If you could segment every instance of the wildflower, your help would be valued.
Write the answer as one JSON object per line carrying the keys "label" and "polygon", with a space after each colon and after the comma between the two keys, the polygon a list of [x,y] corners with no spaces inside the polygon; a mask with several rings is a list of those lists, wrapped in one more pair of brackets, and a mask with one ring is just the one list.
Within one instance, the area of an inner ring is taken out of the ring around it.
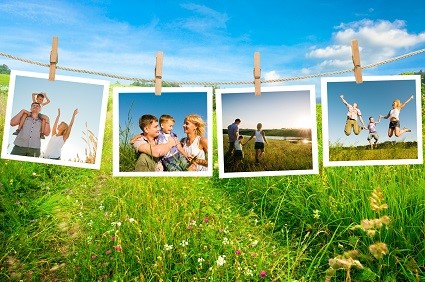
{"label": "wildflower", "polygon": [[88,226],[92,226],[93,225],[93,221],[91,219],[88,224]]}
{"label": "wildflower", "polygon": [[129,222],[132,223],[136,222],[135,221],[135,219],[133,218],[129,218]]}
{"label": "wildflower", "polygon": [[204,258],[198,258],[198,262],[200,267],[202,267],[202,265],[205,260]]}
{"label": "wildflower", "polygon": [[115,241],[116,238],[114,237],[116,236],[112,236],[111,239],[111,241]]}
{"label": "wildflower", "polygon": [[257,246],[258,242],[258,240],[255,240],[251,242],[250,246],[253,248]]}
{"label": "wildflower", "polygon": [[116,222],[112,222],[111,225],[114,226],[120,227],[122,223],[118,221]]}
{"label": "wildflower", "polygon": [[317,220],[318,219],[320,218],[320,211],[316,209],[316,210],[313,211],[313,218]]}
{"label": "wildflower", "polygon": [[260,271],[260,276],[262,277],[266,277],[267,276],[267,272],[265,270],[261,270],[263,271]]}
{"label": "wildflower", "polygon": [[244,271],[244,275],[246,276],[250,276],[253,277],[253,272],[250,268],[246,267],[245,267]]}
{"label": "wildflower", "polygon": [[34,176],[37,176],[36,172],[34,172],[33,171],[32,176],[36,177]]}
{"label": "wildflower", "polygon": [[94,259],[97,257],[96,255],[92,255],[91,258]]}
{"label": "wildflower", "polygon": [[171,245],[165,244],[164,246],[164,250],[167,251],[169,251],[173,249],[173,245]]}
{"label": "wildflower", "polygon": [[103,204],[102,203],[99,207],[99,210],[103,210],[104,208]]}
{"label": "wildflower", "polygon": [[376,187],[378,188],[374,189],[369,199],[370,199],[370,203],[371,207],[374,212],[379,212],[385,209],[388,209],[388,205],[384,202],[384,195],[380,187]]}
{"label": "wildflower", "polygon": [[205,217],[204,220],[205,223],[208,223],[209,222],[209,218],[207,217]]}
{"label": "wildflower", "polygon": [[224,245],[228,245],[230,242],[227,237],[224,237],[222,243]]}
{"label": "wildflower", "polygon": [[111,254],[112,251],[109,249],[104,252],[108,255]]}
{"label": "wildflower", "polygon": [[237,249],[236,251],[235,249],[235,254],[237,255],[241,255],[241,250]]}
{"label": "wildflower", "polygon": [[220,255],[217,260],[216,263],[218,267],[219,265],[219,267],[224,265],[226,262],[225,257],[227,256],[223,255]]}
{"label": "wildflower", "polygon": [[188,244],[188,241],[182,240],[180,243],[181,246],[183,247],[188,246],[189,242]]}
{"label": "wildflower", "polygon": [[386,244],[384,243],[379,242],[369,246],[369,250],[374,257],[378,259],[382,259],[384,255],[388,254],[388,248]]}
{"label": "wildflower", "polygon": [[114,249],[118,252],[121,252],[122,250],[121,246],[120,245],[116,245],[115,247],[114,245]]}

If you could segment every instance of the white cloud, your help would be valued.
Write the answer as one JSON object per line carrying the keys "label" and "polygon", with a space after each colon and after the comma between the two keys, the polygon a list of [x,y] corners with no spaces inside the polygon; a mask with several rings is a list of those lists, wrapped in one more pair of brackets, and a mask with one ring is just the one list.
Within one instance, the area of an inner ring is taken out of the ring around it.
{"label": "white cloud", "polygon": [[306,58],[321,59],[325,60],[318,63],[315,68],[319,71],[331,67],[340,68],[338,67],[347,68],[352,67],[351,54],[351,40],[357,39],[360,46],[360,55],[362,65],[373,63],[396,56],[398,54],[425,42],[425,32],[417,33],[409,33],[406,28],[406,23],[401,20],[396,20],[392,22],[385,20],[378,20],[376,21],[366,19],[349,23],[342,23],[336,27],[338,31],[333,34],[332,38],[333,44],[322,48],[315,47],[306,54]]}
{"label": "white cloud", "polygon": [[229,18],[225,13],[221,13],[208,7],[191,3],[189,4],[183,4],[180,6],[187,10],[194,12],[195,15],[189,18],[183,19],[180,23],[183,27],[192,31],[201,33],[213,29],[226,29],[226,25]]}
{"label": "white cloud", "polygon": [[308,53],[307,56],[309,58],[341,58],[346,57],[351,55],[351,48],[350,46],[342,45],[335,45],[331,46],[328,46],[324,48],[321,48],[315,49]]}
{"label": "white cloud", "polygon": [[264,75],[264,80],[275,80],[283,78],[274,70],[272,71],[266,72]]}

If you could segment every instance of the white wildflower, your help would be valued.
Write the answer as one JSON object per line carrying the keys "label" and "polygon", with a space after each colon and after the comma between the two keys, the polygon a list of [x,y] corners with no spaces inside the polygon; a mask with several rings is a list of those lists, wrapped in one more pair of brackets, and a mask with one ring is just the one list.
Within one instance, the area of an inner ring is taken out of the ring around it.
{"label": "white wildflower", "polygon": [[171,245],[165,244],[164,246],[164,250],[167,251],[169,251],[173,249],[173,245]]}
{"label": "white wildflower", "polygon": [[226,262],[225,257],[227,256],[223,255],[220,255],[217,260],[216,263],[218,267],[219,265],[219,267],[224,265]]}

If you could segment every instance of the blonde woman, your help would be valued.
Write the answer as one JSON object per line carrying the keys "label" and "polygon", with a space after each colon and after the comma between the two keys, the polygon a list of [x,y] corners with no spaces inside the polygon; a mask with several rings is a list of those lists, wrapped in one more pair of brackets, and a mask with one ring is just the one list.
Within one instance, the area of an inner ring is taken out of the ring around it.
{"label": "blonde woman", "polygon": [[258,123],[257,126],[257,130],[254,131],[251,136],[245,143],[245,144],[255,137],[255,143],[254,147],[255,151],[255,156],[256,164],[260,164],[260,160],[264,155],[264,143],[268,144],[268,142],[265,136],[265,132],[262,129],[262,123]]}
{"label": "blonde woman", "polygon": [[404,128],[400,130],[400,123],[399,116],[401,109],[403,109],[406,105],[409,102],[414,98],[413,94],[411,97],[402,104],[401,103],[399,99],[394,100],[392,104],[392,108],[388,113],[386,116],[380,115],[380,118],[388,119],[389,118],[390,120],[388,132],[388,136],[392,138],[393,134],[397,137],[399,137],[406,132],[411,132],[411,130],[407,128]]}
{"label": "blonde woman", "polygon": [[191,114],[185,117],[183,126],[184,132],[187,136],[181,140],[183,149],[189,157],[191,165],[188,168],[188,170],[195,171],[207,171],[208,165],[207,155],[208,153],[208,140],[204,137],[205,129],[205,123],[199,115]]}
{"label": "blonde woman", "polygon": [[52,130],[50,139],[45,152],[43,156],[45,158],[51,159],[60,160],[61,154],[61,150],[65,142],[69,138],[74,121],[75,117],[78,113],[78,109],[74,109],[73,115],[69,124],[62,122],[58,125],[58,123],[60,116],[60,109],[58,109],[58,114],[55,120]]}

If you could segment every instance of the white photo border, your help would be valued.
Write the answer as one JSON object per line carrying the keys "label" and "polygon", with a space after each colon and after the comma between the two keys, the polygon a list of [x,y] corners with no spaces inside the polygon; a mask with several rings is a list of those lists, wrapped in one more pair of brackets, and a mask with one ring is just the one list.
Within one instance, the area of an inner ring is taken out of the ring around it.
{"label": "white photo border", "polygon": [[[100,122],[98,126],[99,129],[95,163],[93,164],[69,161],[47,159],[40,157],[32,157],[13,155],[7,152],[9,141],[9,136],[11,127],[9,123],[12,117],[12,110],[15,94],[16,77],[18,76],[48,80],[50,74],[46,73],[40,73],[24,71],[12,70],[11,69],[7,105],[5,119],[1,158],[6,159],[30,162],[68,166],[73,167],[95,169],[99,170],[101,165],[101,161],[103,145],[105,127],[107,106],[107,102],[109,94],[109,90],[110,82],[105,80],[91,79],[79,77],[56,75],[55,80],[50,83],[57,81],[71,82],[103,86],[102,99],[102,104],[100,107]],[[28,95],[28,105],[30,105],[31,92]],[[54,119],[50,118],[51,124]]]}
{"label": "white photo border", "polygon": [[416,128],[417,132],[418,158],[416,159],[373,160],[351,161],[329,161],[329,135],[328,112],[328,95],[327,91],[328,87],[328,82],[353,82],[355,81],[354,77],[321,77],[321,94],[322,116],[323,163],[323,167],[342,166],[361,166],[384,165],[394,165],[417,164],[423,164],[422,122],[421,105],[421,77],[418,75],[393,75],[391,76],[363,76],[363,82],[372,81],[379,81],[410,80],[414,80],[416,90],[414,100],[416,100],[416,122],[417,120]]}
{"label": "white photo border", "polygon": [[155,87],[114,87],[113,90],[113,176],[135,177],[139,176],[168,177],[182,176],[183,177],[211,177],[213,174],[213,164],[214,160],[213,155],[213,107],[213,91],[212,87],[163,87],[160,93],[197,93],[201,92],[206,94],[207,100],[207,125],[206,127],[208,139],[208,166],[207,171],[180,171],[175,172],[171,171],[167,172],[123,172],[119,171],[119,97],[120,93],[127,93],[155,94]]}
{"label": "white photo border", "polygon": [[310,95],[310,108],[312,120],[311,121],[312,153],[312,169],[302,170],[292,170],[270,171],[242,172],[224,172],[224,156],[222,119],[223,112],[222,111],[222,95],[230,94],[243,93],[247,95],[255,95],[255,87],[241,88],[215,89],[216,99],[217,134],[218,148],[219,178],[253,177],[270,176],[300,175],[309,174],[319,174],[318,153],[317,126],[316,115],[316,102],[315,85],[295,85],[293,86],[279,86],[261,87],[261,93],[276,92],[301,91],[309,91]]}

